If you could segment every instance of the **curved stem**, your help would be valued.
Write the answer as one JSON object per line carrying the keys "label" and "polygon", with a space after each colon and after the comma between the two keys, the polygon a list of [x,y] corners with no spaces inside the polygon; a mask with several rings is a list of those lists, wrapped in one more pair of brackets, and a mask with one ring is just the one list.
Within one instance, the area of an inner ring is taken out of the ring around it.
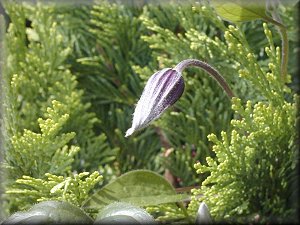
{"label": "curved stem", "polygon": [[287,81],[286,80],[287,73],[288,57],[288,48],[289,50],[288,43],[289,45],[288,41],[287,30],[285,26],[283,26],[279,28],[280,33],[282,40],[282,50],[281,67],[281,73],[283,82]]}
{"label": "curved stem", "polygon": [[287,73],[288,57],[289,44],[288,40],[287,29],[283,24],[271,18],[268,17],[264,19],[267,21],[277,26],[278,27],[278,31],[281,37],[282,44],[281,49],[281,74],[282,82],[285,82],[286,80]]}
{"label": "curved stem", "polygon": [[220,74],[217,70],[208,64],[202,61],[195,59],[187,59],[180,62],[180,63],[176,65],[174,69],[181,73],[186,67],[191,66],[195,66],[199,67],[204,70],[218,82],[218,83],[223,89],[226,93],[230,99],[235,96],[231,89],[224,78]]}

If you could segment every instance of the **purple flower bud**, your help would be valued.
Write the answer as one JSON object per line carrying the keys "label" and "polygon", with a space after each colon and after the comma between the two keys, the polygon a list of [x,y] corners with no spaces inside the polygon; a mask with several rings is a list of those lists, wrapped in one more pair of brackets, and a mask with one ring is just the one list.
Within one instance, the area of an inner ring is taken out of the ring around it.
{"label": "purple flower bud", "polygon": [[201,68],[206,71],[209,75],[215,79],[224,90],[230,99],[235,96],[234,94],[225,80],[218,71],[208,64],[202,61],[195,59],[186,59],[177,64],[173,69],[167,68],[157,72],[151,76],[146,85],[143,92],[141,97],[136,106],[135,111],[133,115],[132,127],[127,130],[125,137],[129,136],[137,130],[141,129],[145,127],[154,120],[158,118],[164,111],[178,100],[181,96],[184,90],[184,82],[181,72],[187,67],[192,66],[196,66]]}
{"label": "purple flower bud", "polygon": [[133,115],[132,126],[131,128],[127,130],[125,137],[127,137],[137,130],[144,128],[150,124],[154,120],[160,117],[163,112],[177,101],[181,96],[184,90],[184,81],[181,73],[176,70],[170,68],[166,68],[153,74],[147,82],[142,94],[137,104]]}

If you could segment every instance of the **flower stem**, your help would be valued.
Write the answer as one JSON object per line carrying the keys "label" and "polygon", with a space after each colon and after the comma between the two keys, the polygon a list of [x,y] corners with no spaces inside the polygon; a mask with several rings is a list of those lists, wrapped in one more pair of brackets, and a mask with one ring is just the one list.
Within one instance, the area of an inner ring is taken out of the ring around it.
{"label": "flower stem", "polygon": [[174,69],[178,71],[180,74],[186,67],[191,66],[195,66],[199,67],[204,70],[218,82],[218,83],[223,89],[226,93],[230,99],[235,96],[231,89],[224,78],[223,77],[215,68],[204,62],[196,59],[187,59],[180,62],[180,63],[176,65]]}
{"label": "flower stem", "polygon": [[277,26],[278,27],[278,31],[281,37],[282,44],[281,47],[281,77],[283,84],[286,80],[287,72],[288,58],[289,44],[288,40],[287,29],[280,21],[276,21],[276,20],[269,17],[266,17],[265,20]]}

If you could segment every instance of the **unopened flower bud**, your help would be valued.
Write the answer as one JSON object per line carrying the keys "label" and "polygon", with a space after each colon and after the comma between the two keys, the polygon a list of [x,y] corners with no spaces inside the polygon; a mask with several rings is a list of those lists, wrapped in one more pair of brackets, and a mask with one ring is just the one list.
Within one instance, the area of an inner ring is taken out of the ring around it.
{"label": "unopened flower bud", "polygon": [[186,68],[190,66],[195,66],[199,67],[207,72],[210,76],[214,78],[223,89],[226,93],[230,99],[235,96],[228,85],[225,79],[220,75],[218,71],[208,64],[202,61],[195,59],[186,59],[177,64],[173,69],[169,68],[164,69],[157,72],[150,77],[137,104],[133,115],[132,126],[127,131],[125,137],[128,137],[136,131],[146,127],[153,121],[158,118],[163,112],[177,101],[181,96],[184,90],[184,81],[182,75],[182,71]]}
{"label": "unopened flower bud", "polygon": [[147,82],[142,94],[136,106],[133,116],[132,127],[127,130],[125,137],[129,136],[134,132],[148,126],[151,122],[160,117],[163,112],[177,101],[181,96],[184,90],[184,81],[181,73],[176,70],[170,68],[166,68],[157,72],[151,76]]}

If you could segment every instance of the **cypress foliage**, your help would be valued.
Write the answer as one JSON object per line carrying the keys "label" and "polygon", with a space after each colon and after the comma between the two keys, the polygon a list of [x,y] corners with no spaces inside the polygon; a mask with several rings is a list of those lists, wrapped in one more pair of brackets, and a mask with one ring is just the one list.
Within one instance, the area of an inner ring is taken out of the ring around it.
{"label": "cypress foliage", "polygon": [[[83,91],[77,88],[76,78],[71,72],[66,63],[67,58],[72,50],[69,45],[67,46],[52,16],[54,9],[50,6],[7,3],[5,6],[11,21],[5,38],[6,54],[7,59],[3,81],[3,90],[5,90],[4,100],[5,152],[5,159],[4,166],[8,169],[6,178],[7,184],[6,188],[9,192],[11,185],[16,185],[14,180],[21,179],[23,175],[38,179],[44,179],[46,173],[68,176],[73,170],[81,171],[85,169],[97,169],[105,163],[114,159],[112,155],[116,150],[108,147],[105,134],[96,135],[93,130],[94,125],[99,122],[94,113],[87,111],[91,104],[82,102]],[[12,193],[8,197],[11,212],[25,206],[16,201],[16,197]],[[30,206],[31,192],[28,192],[28,198],[26,206]],[[41,199],[45,192],[39,192]],[[21,184],[18,188],[25,188]]]}
{"label": "cypress foliage", "polygon": [[92,110],[96,113],[98,117],[103,118],[102,123],[97,126],[97,129],[105,133],[111,146],[117,146],[121,149],[116,155],[116,162],[111,168],[118,174],[134,169],[142,168],[146,169],[158,169],[158,165],[154,163],[160,150],[159,141],[155,135],[153,129],[144,130],[142,135],[128,139],[124,139],[124,134],[130,123],[131,115],[133,111],[132,106],[142,90],[142,85],[140,77],[132,70],[131,66],[136,64],[143,66],[151,60],[150,50],[148,45],[139,37],[147,31],[137,17],[141,11],[139,8],[122,6],[117,4],[110,4],[104,1],[100,1],[99,4],[93,5],[90,14],[91,15],[89,32],[95,40],[95,45],[90,47],[94,49],[90,54],[77,60],[78,64],[75,64],[72,69],[76,72],[80,83],[85,90],[86,97],[92,104]]}
{"label": "cypress foliage", "polygon": [[[237,27],[230,25],[224,35],[228,48],[239,60],[240,64],[238,68],[240,78],[250,81],[256,89],[261,100],[257,102],[248,100],[245,104],[240,98],[232,98],[232,108],[235,112],[236,119],[231,120],[231,129],[227,132],[222,131],[220,139],[214,134],[208,135],[208,139],[214,144],[212,148],[216,155],[215,159],[209,157],[205,158],[208,165],[198,163],[194,166],[200,174],[209,172],[209,176],[204,180],[200,189],[194,191],[194,197],[189,207],[193,209],[195,201],[204,201],[209,205],[212,215],[216,221],[226,219],[237,222],[243,222],[251,220],[263,222],[268,221],[279,222],[295,220],[295,207],[290,205],[290,198],[295,188],[292,184],[295,179],[295,168],[297,164],[297,158],[295,149],[296,131],[296,96],[291,97],[291,91],[282,80],[280,70],[280,48],[274,46],[272,33],[266,24],[262,24],[269,46],[264,48],[268,59],[267,68],[258,61],[256,56],[248,45],[243,32]],[[201,193],[203,197],[197,197]]]}
{"label": "cypress foliage", "polygon": [[[171,174],[171,179],[176,187],[201,186],[192,190],[191,202],[186,205],[164,204],[147,208],[159,221],[180,222],[194,221],[200,202],[205,201],[215,221],[229,220],[235,222],[255,221],[264,222],[274,218],[278,221],[293,214],[295,192],[296,142],[296,102],[298,98],[292,94],[297,80],[290,74],[284,83],[280,78],[280,57],[279,39],[273,28],[259,21],[234,26],[222,21],[208,4],[186,4],[176,5],[154,4],[126,5],[100,0],[91,5],[19,4],[4,2],[10,21],[5,37],[5,59],[2,84],[3,117],[4,161],[3,165],[6,173],[4,196],[8,213],[28,208],[37,202],[54,199],[67,201],[80,207],[91,193],[117,176],[134,169],[148,169],[164,174]],[[129,138],[123,137],[130,124],[135,102],[141,94],[144,84],[153,73],[163,68],[172,67],[186,58],[195,58],[205,61],[218,69],[232,88],[237,97],[230,101],[220,87],[204,71],[191,67],[184,72],[185,90],[179,101],[158,120],[148,127]],[[284,20],[290,30],[294,29],[292,10],[286,9]],[[294,75],[295,61],[289,63],[289,72]],[[291,46],[296,46],[292,34]]]}

